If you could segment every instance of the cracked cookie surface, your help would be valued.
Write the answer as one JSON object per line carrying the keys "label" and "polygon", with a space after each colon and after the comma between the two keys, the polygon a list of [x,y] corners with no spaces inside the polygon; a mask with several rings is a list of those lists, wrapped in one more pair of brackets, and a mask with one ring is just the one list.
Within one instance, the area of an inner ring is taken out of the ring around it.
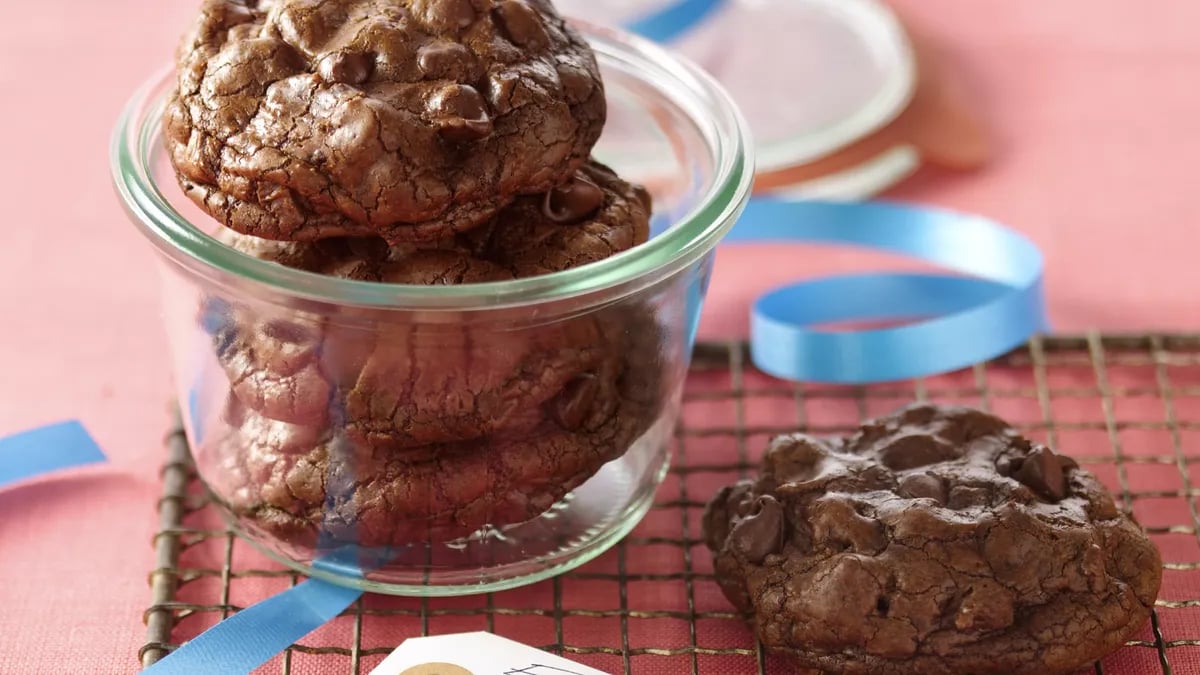
{"label": "cracked cookie surface", "polygon": [[586,160],[603,127],[606,113],[603,87],[594,55],[580,34],[566,24],[547,0],[204,0],[200,15],[179,48],[177,87],[164,113],[164,138],[181,187],[192,200],[231,229],[262,238],[296,241],[342,236],[379,236],[393,243],[427,242],[483,224],[519,195],[543,193],[564,182]]}
{"label": "cracked cookie surface", "polygon": [[704,522],[706,542],[715,555],[715,571],[724,594],[752,622],[763,645],[792,656],[801,666],[848,674],[894,675],[1009,674],[1066,675],[1121,646],[1148,618],[1161,583],[1161,558],[1141,530],[1118,510],[1100,481],[1073,461],[1026,439],[999,418],[971,409],[918,405],[869,423],[848,438],[816,438],[798,434],[779,437],[771,442],[757,478],[723,488],[707,506]]}

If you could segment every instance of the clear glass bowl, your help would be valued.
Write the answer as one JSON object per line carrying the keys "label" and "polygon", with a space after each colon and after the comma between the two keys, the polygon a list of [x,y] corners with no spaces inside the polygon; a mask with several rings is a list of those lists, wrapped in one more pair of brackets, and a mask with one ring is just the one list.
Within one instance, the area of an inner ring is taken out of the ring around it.
{"label": "clear glass bowl", "polygon": [[609,102],[609,122],[594,155],[629,180],[645,184],[655,199],[652,239],[640,247],[584,267],[519,281],[436,287],[384,284],[330,278],[283,267],[239,253],[210,236],[219,228],[179,191],[160,136],[160,116],[173,79],[170,69],[148,83],[123,112],[112,144],[112,171],[127,212],[159,253],[166,325],[185,422],[199,474],[238,532],[270,556],[308,575],[374,591],[407,595],[457,595],[510,588],[551,576],[593,559],[631,530],[647,511],[669,462],[669,446],[715,245],[739,215],[750,193],[753,168],[745,124],[726,95],[707,75],[647,42],[614,31],[580,24],[599,56]]}

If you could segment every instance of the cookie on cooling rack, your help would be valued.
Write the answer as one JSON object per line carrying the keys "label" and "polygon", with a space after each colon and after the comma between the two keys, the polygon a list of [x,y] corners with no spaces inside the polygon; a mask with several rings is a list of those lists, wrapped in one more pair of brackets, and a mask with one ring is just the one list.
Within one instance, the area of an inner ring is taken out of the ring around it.
{"label": "cookie on cooling rack", "polygon": [[727,598],[750,619],[765,646],[793,657],[802,666],[849,674],[904,675],[1014,674],[1065,675],[1120,647],[1148,619],[1161,583],[1161,558],[1141,530],[1118,510],[1100,482],[1072,460],[1028,440],[999,418],[970,409],[919,405],[869,423],[847,438],[816,438],[798,434],[776,438],[767,450],[758,478],[723,488],[709,503],[704,520],[706,542],[715,555],[716,576]]}

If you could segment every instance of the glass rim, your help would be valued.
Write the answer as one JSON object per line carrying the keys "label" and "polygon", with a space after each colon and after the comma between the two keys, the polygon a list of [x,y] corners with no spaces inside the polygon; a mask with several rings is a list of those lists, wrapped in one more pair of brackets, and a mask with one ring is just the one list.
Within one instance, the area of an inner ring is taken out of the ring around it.
{"label": "glass rim", "polygon": [[754,173],[753,151],[747,123],[728,94],[713,78],[692,63],[647,40],[618,30],[572,20],[593,46],[600,61],[611,60],[632,65],[631,71],[664,95],[683,95],[671,98],[697,126],[715,161],[712,185],[685,216],[650,241],[609,258],[577,268],[524,279],[448,286],[422,286],[342,279],[289,268],[250,256],[217,241],[171,206],[150,174],[150,151],[160,142],[161,111],[166,99],[153,93],[173,76],[175,67],[168,65],[142,84],[121,112],[110,145],[110,161],[114,184],[128,214],[144,235],[170,260],[201,274],[223,274],[260,284],[285,295],[334,304],[377,308],[440,309],[499,308],[550,302],[603,292],[657,274],[666,276],[683,269],[712,249],[734,223],[750,197]]}

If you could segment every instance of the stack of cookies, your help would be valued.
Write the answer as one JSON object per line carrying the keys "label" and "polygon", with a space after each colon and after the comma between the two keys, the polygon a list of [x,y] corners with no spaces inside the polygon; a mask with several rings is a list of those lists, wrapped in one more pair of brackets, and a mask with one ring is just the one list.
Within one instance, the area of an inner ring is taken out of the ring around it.
{"label": "stack of cookies", "polygon": [[[178,84],[164,115],[164,136],[180,187],[221,225],[217,238],[248,256],[337,278],[411,285],[437,285],[503,281],[559,272],[610,257],[647,241],[651,206],[648,193],[590,158],[607,116],[603,85],[592,49],[546,0],[207,0],[178,54]],[[656,325],[649,310],[602,313],[505,331],[419,325],[381,316],[299,319],[295,312],[224,302],[206,322],[229,383],[228,433],[207,441],[216,468],[204,475],[231,510],[255,527],[300,547],[324,540],[383,546],[461,537],[485,525],[505,525],[535,518],[625,450],[645,431],[661,409]]]}

